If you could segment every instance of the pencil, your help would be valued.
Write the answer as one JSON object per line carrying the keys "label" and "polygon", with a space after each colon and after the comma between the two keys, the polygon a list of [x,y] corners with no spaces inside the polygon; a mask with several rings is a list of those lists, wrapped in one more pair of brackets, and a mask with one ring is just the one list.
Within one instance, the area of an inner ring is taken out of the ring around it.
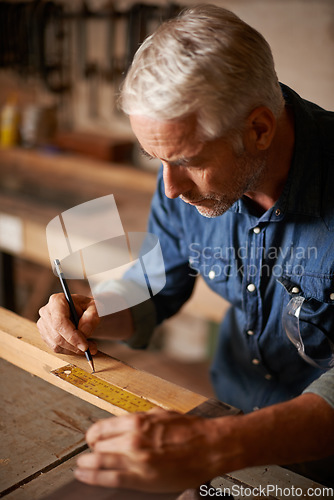
{"label": "pencil", "polygon": [[[59,259],[54,259],[54,263],[56,271],[61,283],[61,285],[70,309],[71,320],[77,329],[78,328],[79,320],[73,301],[72,297],[69,290],[67,283],[61,268]],[[85,351],[85,355],[93,373],[95,373],[94,365],[92,356],[90,352],[89,348]]]}

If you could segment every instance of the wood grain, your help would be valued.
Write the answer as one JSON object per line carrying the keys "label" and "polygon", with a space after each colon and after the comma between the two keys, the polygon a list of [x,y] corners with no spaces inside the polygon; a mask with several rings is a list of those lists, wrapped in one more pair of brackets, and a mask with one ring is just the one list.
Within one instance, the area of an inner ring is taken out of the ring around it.
{"label": "wood grain", "polygon": [[[72,481],[73,481],[73,472],[76,466],[76,462],[80,454],[78,454],[52,469],[48,472],[39,475],[35,478],[22,485],[14,490],[6,496],[6,500],[37,500],[43,498],[47,495],[52,494],[56,490],[60,489],[64,485]],[[68,395],[70,398],[74,399],[72,396]],[[19,463],[17,463],[17,468],[19,468]],[[58,500],[63,500],[61,496]],[[82,405],[87,403],[81,402]]]}
{"label": "wood grain", "polygon": [[[108,416],[107,412],[86,403],[26,372],[3,360],[0,360],[0,373],[1,381],[0,388],[1,410],[0,473],[0,498],[5,490],[25,481],[39,474],[41,470],[49,468],[61,462],[85,446],[85,433],[92,423]],[[72,479],[72,474],[67,474],[67,480]]]}
{"label": "wood grain", "polygon": [[[35,491],[34,498],[41,498],[38,492],[38,478],[34,479],[36,473],[59,467],[58,461],[70,459],[70,453],[80,453],[84,433],[97,414],[81,410],[83,403],[33,377],[31,386],[25,374],[25,382],[21,382],[20,375],[10,373],[16,367],[8,365],[1,374],[2,384],[2,399],[6,424],[1,454],[3,458],[0,469],[2,491],[8,488],[16,488],[17,493],[10,493],[8,498],[29,499],[30,491]],[[35,324],[1,308],[0,309],[0,334],[1,356],[12,363],[69,392],[115,415],[122,415],[124,411],[100,400],[78,389],[50,374],[51,370],[70,362],[87,370],[87,362],[83,357],[59,355],[52,353],[45,345],[41,339]],[[230,411],[224,404],[217,404],[206,398],[154,376],[135,369],[111,357],[100,353],[96,358],[97,377],[135,394],[149,399],[164,408],[187,412],[216,417]],[[268,484],[275,484],[285,487],[297,485],[304,489],[308,487],[319,487],[321,485],[279,467],[267,466],[234,472],[212,481],[216,487],[222,484],[243,484],[247,486],[259,486],[266,476]],[[49,493],[62,484],[62,480],[51,488],[42,487],[39,493]],[[180,499],[194,498],[194,489],[181,495]],[[27,486],[23,489],[17,490],[20,481],[26,483],[31,482],[32,490]],[[76,484],[80,492],[79,498],[92,498],[83,494],[84,486]],[[104,491],[103,495],[113,495],[114,491]],[[114,495],[100,498],[119,498]],[[60,498],[57,493],[49,498]],[[102,411],[101,416],[107,415]],[[23,494],[25,489],[28,496]]]}
{"label": "wood grain", "polygon": [[[69,363],[88,371],[88,365],[85,356],[54,354],[46,345],[41,338],[36,325],[30,321],[22,318],[15,314],[0,307],[0,333],[1,357],[25,370],[30,372],[59,387],[115,415],[120,415],[126,412],[122,409],[114,406],[58,378],[50,372]],[[162,408],[174,410],[183,413],[187,412],[204,402],[206,398],[162,379],[130,366],[102,353],[98,353],[94,358],[94,362],[96,370],[96,376],[101,379],[136,395],[148,399]]]}

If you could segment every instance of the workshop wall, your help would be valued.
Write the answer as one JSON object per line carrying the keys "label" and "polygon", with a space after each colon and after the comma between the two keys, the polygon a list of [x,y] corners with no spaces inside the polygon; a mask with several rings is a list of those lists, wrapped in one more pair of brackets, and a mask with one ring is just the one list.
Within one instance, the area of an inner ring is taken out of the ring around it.
{"label": "workshop wall", "polygon": [[334,109],[334,66],[333,62],[334,44],[334,2],[330,0],[255,0],[248,1],[240,0],[227,0],[219,3],[232,10],[243,19],[262,33],[271,46],[279,79],[293,88],[305,98],[315,102],[327,109]]}
{"label": "workshop wall", "polygon": [[[145,6],[126,0],[110,3],[100,0],[91,0],[86,2],[87,7],[83,9],[81,0],[68,1],[62,0],[64,14],[68,17],[61,29],[63,33],[62,41],[53,21],[45,34],[45,61],[50,67],[62,57],[62,74],[57,75],[57,69],[37,75],[34,69],[22,66],[15,73],[8,64],[5,72],[0,72],[0,105],[18,95],[21,108],[30,102],[48,108],[56,106],[57,116],[61,128],[93,131],[103,135],[112,134],[117,137],[133,138],[127,120],[117,111],[116,104],[118,88],[137,42],[142,36],[151,31],[157,26],[159,17],[169,17],[177,8],[160,0],[147,2]],[[230,9],[261,32],[269,42],[272,48],[280,80],[291,86],[303,96],[328,109],[334,109],[334,2],[329,0],[217,0],[213,2]],[[184,6],[196,3],[192,0],[183,0],[176,5]],[[0,2],[0,8],[9,3],[16,4],[16,2]],[[13,37],[13,32],[1,36]]]}
{"label": "workshop wall", "polygon": [[[293,88],[304,97],[328,109],[334,109],[334,66],[333,62],[334,44],[334,2],[330,0],[226,0],[212,2],[231,10],[262,33],[271,46],[276,63],[277,72],[280,80]],[[127,134],[128,130],[127,122],[117,112],[115,108],[115,82],[111,83],[100,75],[95,83],[99,88],[94,117],[94,99],[92,99],[92,81],[78,77],[75,91],[73,95],[74,117],[75,124],[80,127],[88,127],[93,121],[95,126],[102,131],[107,127],[114,132]],[[95,41],[91,48],[91,59],[103,68],[103,49],[107,35],[98,20],[91,23],[91,40]],[[122,46],[122,32],[118,33],[118,46],[115,53],[121,58]],[[183,0],[180,5],[191,5],[198,2]],[[156,26],[153,21],[152,29]]]}

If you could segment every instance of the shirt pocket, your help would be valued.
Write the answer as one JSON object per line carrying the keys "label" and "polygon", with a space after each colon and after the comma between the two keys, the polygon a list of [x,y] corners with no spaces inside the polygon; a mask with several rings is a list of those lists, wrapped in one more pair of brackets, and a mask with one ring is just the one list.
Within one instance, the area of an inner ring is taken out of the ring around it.
{"label": "shirt pocket", "polygon": [[216,246],[202,246],[195,244],[190,248],[189,261],[189,265],[194,276],[201,275],[204,280],[211,289],[233,304],[241,302],[242,293],[241,284],[242,286],[243,269],[239,267],[238,261],[232,252],[228,252],[224,247]]}
{"label": "shirt pocket", "polygon": [[301,296],[305,299],[302,304],[299,315],[296,319],[299,323],[299,328],[306,354],[313,359],[323,359],[328,358],[333,354],[334,331],[334,311],[333,276],[328,275],[310,274],[305,273],[302,275],[287,275],[277,279],[283,287],[282,290],[282,305],[281,312],[282,316],[286,314],[288,305],[294,297]]}

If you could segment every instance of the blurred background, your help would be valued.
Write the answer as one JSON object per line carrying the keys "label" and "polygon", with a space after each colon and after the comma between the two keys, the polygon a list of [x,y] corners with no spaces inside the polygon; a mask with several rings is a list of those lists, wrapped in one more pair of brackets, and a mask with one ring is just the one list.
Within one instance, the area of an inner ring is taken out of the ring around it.
{"label": "blurred background", "polygon": [[[161,21],[174,15],[182,8],[195,2],[169,3],[162,1],[139,3],[124,0],[112,2],[101,0],[37,0],[15,1],[0,1],[0,305],[34,321],[38,318],[38,310],[47,300],[49,295],[61,289],[51,270],[45,236],[45,229],[48,222],[62,211],[99,196],[114,194],[125,231],[145,230],[158,164],[144,159],[139,153],[127,119],[117,108],[118,89],[136,50],[142,40],[158,26]],[[271,45],[280,81],[290,86],[303,97],[331,110],[334,106],[334,0],[227,0],[212,2],[231,10],[262,33]],[[214,350],[218,323],[229,305],[209,291],[203,281],[199,280],[193,297],[177,316],[159,327],[147,352],[134,352],[119,344],[103,345],[103,349],[133,364],[207,395],[211,394],[207,370]],[[72,292],[90,294],[86,282],[71,282]]]}

